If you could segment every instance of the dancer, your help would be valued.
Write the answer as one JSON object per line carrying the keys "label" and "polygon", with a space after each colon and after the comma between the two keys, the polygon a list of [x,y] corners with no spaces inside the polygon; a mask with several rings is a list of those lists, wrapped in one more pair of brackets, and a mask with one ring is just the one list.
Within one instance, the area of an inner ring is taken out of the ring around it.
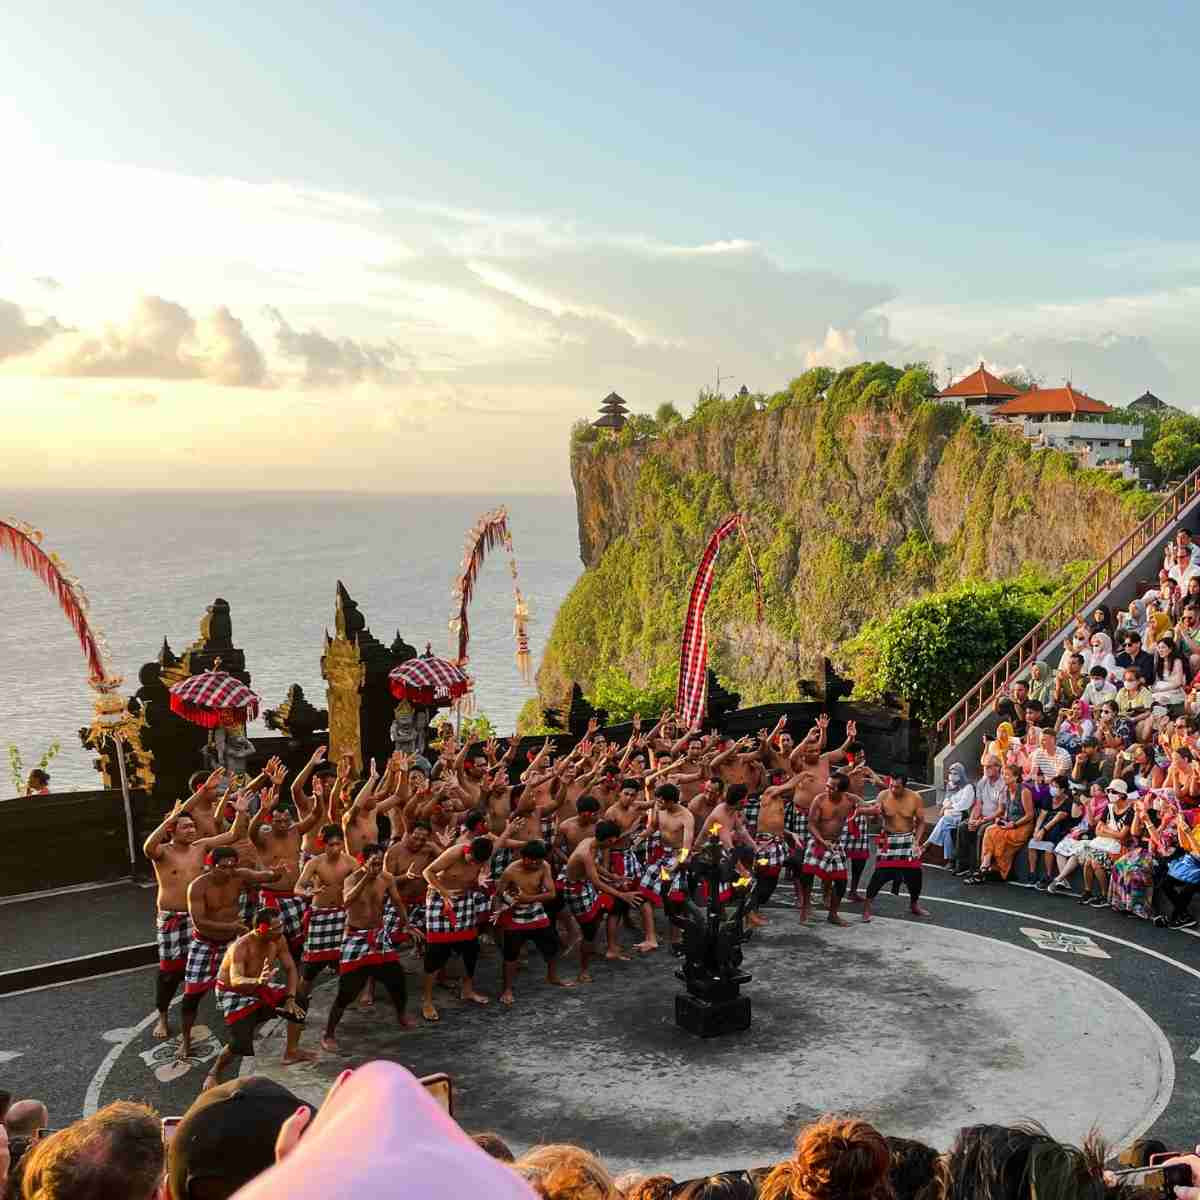
{"label": "dancer", "polygon": [[841,842],[843,828],[854,806],[854,799],[849,789],[849,781],[845,775],[838,773],[830,776],[823,794],[814,800],[809,813],[808,829],[809,837],[801,870],[801,900],[800,921],[807,924],[810,912],[812,882],[815,877],[831,885],[830,891],[828,923],[843,927],[849,924],[839,914],[840,903],[845,894],[847,877],[847,861]]}
{"label": "dancer", "polygon": [[793,775],[779,783],[766,788],[760,796],[756,838],[756,875],[754,911],[747,918],[754,927],[766,925],[769,921],[762,911],[776,889],[783,868],[789,861],[794,865],[802,864],[804,856],[804,845],[796,834],[787,831],[785,810],[788,798],[795,786],[797,777]]}
{"label": "dancer", "polygon": [[[240,915],[240,902],[245,886],[274,881],[283,873],[278,869],[259,871],[238,867],[238,852],[228,844],[210,850],[205,860],[207,870],[190,883],[187,892],[187,903],[193,931],[184,978],[184,998],[181,1005],[181,1038],[177,1056],[181,1061],[191,1058],[191,1033],[202,997],[213,989],[224,953],[234,939],[248,931]],[[244,793],[238,803],[249,803]]]}
{"label": "dancer", "polygon": [[296,997],[305,1009],[315,981],[326,967],[336,970],[341,954],[346,922],[346,911],[344,901],[344,882],[356,869],[355,860],[346,853],[343,831],[337,824],[327,824],[322,828],[314,846],[320,853],[306,864],[295,886],[296,893],[310,900],[309,920],[302,955],[302,978]]}
{"label": "dancer", "polygon": [[358,857],[359,866],[343,882],[343,900],[346,910],[346,925],[339,963],[339,986],[320,1044],[328,1052],[337,1053],[336,1029],[345,1011],[357,998],[369,979],[375,979],[384,986],[393,1004],[400,1028],[412,1028],[412,1023],[406,1015],[407,992],[404,971],[383,923],[384,902],[388,897],[401,913],[402,923],[407,917],[397,889],[394,877],[384,870],[384,848],[377,843],[369,843],[362,848]]}
{"label": "dancer", "polygon": [[[433,838],[431,825],[425,821],[416,821],[410,825],[404,837],[393,841],[385,856],[385,870],[394,876],[397,887],[408,913],[408,930],[414,942],[419,941],[423,952],[425,917],[425,895],[427,888],[422,872],[444,850]],[[400,915],[389,899],[385,904],[384,918],[394,941],[399,944],[400,938],[399,923]]]}
{"label": "dancer", "polygon": [[480,874],[493,855],[493,840],[487,837],[477,837],[468,846],[456,845],[446,850],[421,872],[428,886],[425,921],[426,947],[424,961],[422,1015],[430,1023],[441,1020],[432,996],[435,977],[455,953],[461,957],[464,973],[460,998],[482,1006],[488,1004],[488,997],[475,989],[473,979],[479,956],[478,923],[482,893],[479,887]]}
{"label": "dancer", "polygon": [[859,805],[859,811],[877,812],[883,818],[883,831],[880,835],[875,869],[867,889],[862,914],[863,923],[871,920],[871,904],[885,882],[904,881],[910,896],[910,910],[914,916],[925,917],[931,915],[918,904],[923,881],[922,862],[917,847],[924,824],[923,806],[919,795],[907,787],[907,776],[895,775],[872,806]]}
{"label": "dancer", "polygon": [[502,947],[504,988],[498,999],[502,1005],[511,1006],[514,1002],[513,985],[522,948],[527,941],[533,941],[546,964],[546,983],[561,987],[575,986],[558,977],[556,966],[559,944],[553,926],[544,906],[556,896],[553,878],[547,860],[547,846],[539,839],[533,839],[523,846],[517,859],[506,870],[497,883],[497,897],[502,905],[495,924],[503,935]]}
{"label": "dancer", "polygon": [[[204,794],[201,789],[185,801],[177,803],[161,824],[145,840],[143,851],[152,864],[158,887],[156,906],[156,934],[158,947],[159,969],[156,979],[156,1005],[158,1016],[153,1032],[154,1037],[161,1040],[170,1036],[168,1016],[169,1007],[184,977],[192,933],[187,900],[188,886],[204,872],[206,854],[217,847],[230,845],[246,833],[249,800],[245,798],[239,802],[235,824],[228,832],[200,838],[191,810]],[[204,786],[217,786],[224,771],[219,769],[209,776]]]}
{"label": "dancer", "polygon": [[[609,821],[600,821],[595,827],[593,836],[584,837],[571,853],[563,873],[564,887],[567,903],[581,928],[579,982],[592,982],[588,967],[595,952],[595,941],[601,914],[607,909],[602,897],[610,896],[617,916],[642,903],[642,897],[637,891],[621,889],[608,881],[607,872],[601,873],[596,856],[605,856],[620,834],[619,826]],[[628,960],[626,956],[609,946],[607,957]]]}
{"label": "dancer", "polygon": [[[203,1082],[202,1091],[218,1086],[223,1068],[243,1056],[255,1056],[254,1033],[263,1023],[274,1017],[281,1017],[288,1022],[283,1063],[289,1065],[317,1060],[316,1053],[298,1048],[304,1024],[304,1012],[296,1000],[298,984],[297,968],[289,950],[278,910],[263,908],[256,915],[254,929],[238,938],[222,955],[216,982],[217,1002],[232,1040],[224,1046]],[[275,982],[277,966],[286,974],[286,986],[280,986]]]}
{"label": "dancer", "polygon": [[[694,819],[690,811],[681,804],[679,790],[674,784],[666,783],[655,788],[653,801],[647,820],[648,843],[647,862],[639,882],[640,895],[648,902],[641,907],[644,941],[633,948],[638,952],[649,953],[659,948],[654,921],[654,910],[664,906],[664,895],[670,902],[681,902],[684,897],[679,871],[686,850],[692,845],[694,838]],[[683,935],[672,923],[669,930],[671,944],[675,945]]]}

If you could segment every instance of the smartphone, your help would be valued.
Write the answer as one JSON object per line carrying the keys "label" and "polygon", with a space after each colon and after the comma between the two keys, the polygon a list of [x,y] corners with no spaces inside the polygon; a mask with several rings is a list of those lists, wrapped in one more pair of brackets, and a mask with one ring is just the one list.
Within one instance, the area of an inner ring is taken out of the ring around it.
{"label": "smartphone", "polygon": [[182,1116],[169,1116],[161,1119],[162,1139],[164,1146],[169,1145],[179,1124],[183,1120]]}
{"label": "smartphone", "polygon": [[1111,1173],[1120,1180],[1126,1180],[1135,1186],[1143,1187],[1157,1192],[1168,1200],[1172,1200],[1175,1186],[1192,1186],[1192,1170],[1187,1162],[1169,1164],[1137,1168],[1121,1169]]}
{"label": "smartphone", "polygon": [[420,1082],[425,1089],[449,1115],[454,1116],[453,1091],[453,1085],[451,1077],[445,1073],[436,1073],[421,1077]]}

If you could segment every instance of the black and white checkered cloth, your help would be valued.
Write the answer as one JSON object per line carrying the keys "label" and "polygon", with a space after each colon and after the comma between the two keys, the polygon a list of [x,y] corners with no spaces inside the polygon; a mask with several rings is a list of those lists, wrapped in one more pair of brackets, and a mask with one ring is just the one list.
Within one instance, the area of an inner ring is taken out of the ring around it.
{"label": "black and white checkered cloth", "polygon": [[184,984],[185,995],[203,995],[212,989],[224,954],[232,940],[222,943],[214,942],[193,933],[188,953]]}
{"label": "black and white checkered cloth", "polygon": [[340,959],[346,921],[346,909],[340,906],[327,908],[312,907],[302,955],[303,962],[332,962]]}
{"label": "black and white checkered cloth", "polygon": [[478,936],[478,923],[484,896],[478,889],[467,889],[454,898],[452,904],[448,904],[436,890],[430,888],[427,893],[425,908],[425,933],[427,942],[434,944],[470,940]]}
{"label": "black and white checkered cloth", "polygon": [[399,955],[388,937],[386,929],[382,925],[367,929],[355,929],[347,928],[343,939],[338,973],[345,974],[368,966],[399,961]]}
{"label": "black and white checkered cloth", "polygon": [[187,912],[158,911],[156,921],[159,968],[163,973],[172,974],[185,971],[192,932],[190,916]]}
{"label": "black and white checkered cloth", "polygon": [[802,869],[802,874],[815,876],[823,880],[845,880],[848,875],[846,855],[839,843],[825,844],[814,837],[809,840],[806,849]]}

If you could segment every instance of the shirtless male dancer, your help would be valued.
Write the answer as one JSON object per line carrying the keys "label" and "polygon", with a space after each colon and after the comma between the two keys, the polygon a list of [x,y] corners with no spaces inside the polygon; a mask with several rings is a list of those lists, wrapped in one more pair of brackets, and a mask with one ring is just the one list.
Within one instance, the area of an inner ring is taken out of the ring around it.
{"label": "shirtless male dancer", "polygon": [[[158,885],[156,927],[159,961],[159,970],[156,980],[156,1006],[159,1016],[152,1035],[161,1040],[170,1036],[168,1013],[171,1002],[184,977],[191,937],[191,925],[187,903],[187,887],[205,870],[205,855],[217,846],[230,845],[245,833],[249,802],[248,797],[238,810],[237,823],[228,832],[201,839],[190,811],[203,792],[199,789],[189,800],[177,803],[163,821],[145,840],[143,851],[152,864]],[[204,786],[216,785],[224,771],[219,769],[209,776]]]}
{"label": "shirtless male dancer", "polygon": [[346,921],[343,884],[356,868],[356,861],[346,853],[343,831],[337,824],[327,824],[322,828],[314,846],[320,852],[306,863],[295,886],[296,893],[310,900],[309,923],[302,954],[302,979],[296,996],[305,1010],[315,981],[327,966],[336,972],[342,951]]}
{"label": "shirtless male dancer", "polygon": [[[563,873],[566,901],[581,928],[579,982],[592,982],[588,967],[595,952],[595,941],[601,916],[609,907],[603,903],[603,897],[610,897],[612,906],[617,915],[642,903],[642,896],[629,885],[624,891],[612,881],[611,874],[601,869],[598,862],[607,861],[608,851],[620,835],[620,828],[612,821],[599,821],[591,835],[580,840],[570,855]],[[607,958],[628,960],[628,956],[609,945]]]}
{"label": "shirtless male dancer", "polygon": [[479,956],[478,925],[482,895],[478,878],[493,854],[493,840],[487,837],[477,837],[467,845],[451,845],[421,872],[427,885],[425,928],[426,943],[423,980],[422,1015],[427,1022],[438,1022],[440,1016],[433,1002],[434,977],[442,971],[453,954],[459,954],[463,964],[462,999],[482,1006],[488,1004],[488,997],[475,989],[474,976]]}
{"label": "shirtless male dancer", "polygon": [[837,912],[845,894],[847,878],[847,858],[840,842],[843,828],[854,806],[854,798],[849,790],[849,780],[842,774],[833,774],[828,780],[824,793],[815,798],[809,811],[808,830],[809,837],[801,871],[801,923],[807,923],[810,913],[812,881],[816,877],[831,884],[828,923],[843,927],[848,924]]}
{"label": "shirtless male dancer", "polygon": [[769,921],[762,911],[774,893],[784,866],[790,863],[794,866],[803,861],[805,845],[796,834],[786,829],[786,811],[788,799],[796,785],[798,776],[792,775],[778,783],[765,789],[759,799],[756,839],[755,890],[755,904],[747,919],[754,928],[764,925]]}
{"label": "shirtless male dancer", "polygon": [[[424,936],[426,883],[422,872],[445,848],[433,840],[431,827],[427,821],[417,820],[409,825],[403,837],[393,841],[385,858],[385,870],[395,877],[397,889],[408,911],[409,931],[423,943]],[[385,906],[385,920],[394,923],[398,915],[389,906]]]}
{"label": "shirtless male dancer", "polygon": [[914,916],[925,917],[931,915],[918,904],[923,880],[922,862],[917,848],[924,825],[924,811],[920,795],[907,787],[907,776],[891,776],[888,787],[881,792],[873,806],[859,805],[860,812],[865,809],[879,813],[883,820],[883,830],[879,839],[875,869],[867,888],[862,915],[863,922],[871,921],[871,903],[886,882],[902,879],[910,895],[910,911]]}
{"label": "shirtless male dancer", "polygon": [[343,884],[343,900],[346,910],[346,925],[339,963],[339,986],[320,1044],[327,1051],[337,1053],[336,1029],[345,1011],[357,998],[369,979],[375,979],[384,986],[393,1004],[400,1028],[411,1028],[412,1024],[406,1014],[407,992],[404,972],[383,920],[385,899],[390,899],[400,913],[402,922],[406,919],[404,906],[397,890],[395,878],[384,870],[384,847],[370,842],[359,852],[357,869],[346,877]]}
{"label": "shirtless male dancer", "polygon": [[522,847],[518,857],[505,871],[497,883],[497,899],[501,906],[497,918],[497,927],[503,934],[502,948],[504,988],[498,999],[502,1005],[511,1006],[514,1002],[513,985],[522,948],[527,941],[533,941],[546,966],[546,983],[566,988],[574,985],[558,977],[555,966],[560,944],[544,905],[556,897],[554,882],[547,860],[547,846],[539,839],[533,839]]}
{"label": "shirtless male dancer", "polygon": [[[673,784],[665,783],[655,787],[653,802],[646,821],[649,844],[646,864],[639,883],[640,894],[648,902],[642,906],[644,941],[633,949],[647,954],[659,947],[654,924],[654,909],[664,907],[664,897],[673,902],[681,902],[684,898],[682,885],[679,881],[680,868],[694,840],[694,819],[690,811],[681,805],[679,789]],[[669,937],[672,947],[680,941],[683,932],[673,924],[669,924]]]}
{"label": "shirtless male dancer", "polygon": [[[283,873],[277,869],[262,871],[238,867],[238,851],[232,845],[223,845],[209,851],[204,860],[208,869],[191,882],[187,891],[188,908],[193,930],[185,973],[184,996],[181,1006],[181,1038],[177,1056],[181,1061],[191,1058],[191,1034],[201,999],[213,988],[224,953],[234,939],[248,931],[240,916],[239,903],[244,885],[275,881]],[[237,804],[248,803],[248,796],[243,793]]]}
{"label": "shirtless male dancer", "polygon": [[[263,908],[256,914],[254,928],[238,938],[223,954],[216,982],[217,1003],[230,1034],[230,1043],[222,1049],[203,1083],[202,1091],[217,1086],[223,1069],[241,1056],[255,1056],[254,1035],[259,1026],[274,1017],[282,1017],[288,1022],[283,1063],[315,1062],[317,1054],[299,1049],[305,1013],[296,1001],[298,982],[297,968],[288,948],[278,910]],[[286,986],[279,986],[275,980],[277,965],[286,975]]]}

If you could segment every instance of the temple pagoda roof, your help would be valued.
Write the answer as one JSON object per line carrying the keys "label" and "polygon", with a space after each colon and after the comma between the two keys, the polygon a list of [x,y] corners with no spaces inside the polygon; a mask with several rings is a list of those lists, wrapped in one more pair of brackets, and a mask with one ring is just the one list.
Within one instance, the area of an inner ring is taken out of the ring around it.
{"label": "temple pagoda roof", "polygon": [[1000,379],[988,372],[981,361],[977,369],[962,378],[938,394],[938,399],[953,399],[983,397],[993,398],[1000,401],[1021,395],[1020,389]]}

